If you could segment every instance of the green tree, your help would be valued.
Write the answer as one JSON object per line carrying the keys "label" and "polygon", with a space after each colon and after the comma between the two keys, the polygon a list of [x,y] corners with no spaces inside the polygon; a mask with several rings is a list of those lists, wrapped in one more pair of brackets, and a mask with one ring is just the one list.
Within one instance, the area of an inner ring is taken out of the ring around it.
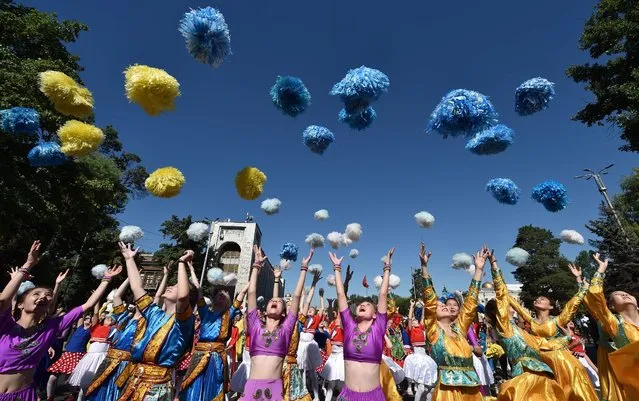
{"label": "green tree", "polygon": [[560,254],[560,240],[554,237],[551,231],[538,227],[527,225],[519,228],[517,238],[514,246],[524,249],[530,253],[530,257],[526,265],[516,268],[513,276],[523,285],[521,296],[522,300],[526,306],[531,307],[535,298],[542,295],[563,304],[573,296],[577,289],[574,278],[567,268],[568,260]]}
{"label": "green tree", "polygon": [[597,267],[595,265],[594,260],[592,256],[594,252],[583,250],[579,252],[579,253],[575,259],[575,264],[582,269],[582,273],[584,277],[589,281],[593,276],[596,271]]}
{"label": "green tree", "polygon": [[[90,277],[90,267],[96,264],[113,262],[117,254],[116,242],[119,225],[114,215],[122,212],[130,196],[144,196],[143,185],[146,172],[138,156],[124,151],[116,130],[108,125],[104,130],[106,138],[99,151],[92,156],[73,160],[56,167],[36,168],[30,166],[26,157],[29,150],[37,143],[37,139],[0,133],[0,149],[4,150],[0,162],[0,239],[0,265],[21,264],[30,243],[38,238],[46,245],[44,257],[34,272],[38,283],[51,284],[57,271],[79,264],[66,286],[65,303],[76,304],[97,284]],[[59,21],[55,14],[46,13],[5,0],[0,1],[0,109],[19,106],[36,108],[41,118],[40,137],[44,140],[56,140],[56,131],[68,118],[55,110],[47,98],[39,90],[38,73],[48,70],[61,71],[81,82],[79,75],[83,68],[78,64],[79,58],[66,49],[66,43],[75,42],[81,32],[87,30],[87,25],[74,21]],[[0,277],[0,284],[6,283],[6,277]],[[93,116],[86,121],[93,122]]]}
{"label": "green tree", "polygon": [[412,285],[410,290],[411,298],[416,299],[421,299],[423,296],[423,279],[421,269],[412,269],[411,277],[412,281]]}
{"label": "green tree", "polygon": [[580,49],[588,51],[593,59],[604,59],[601,63],[589,63],[571,66],[567,71],[567,75],[577,82],[586,84],[586,89],[595,94],[595,100],[587,105],[575,115],[574,119],[591,126],[595,124],[602,125],[604,121],[619,127],[621,139],[626,142],[620,149],[626,151],[639,152],[639,3],[635,0],[600,0],[591,16],[586,23],[580,42]]}

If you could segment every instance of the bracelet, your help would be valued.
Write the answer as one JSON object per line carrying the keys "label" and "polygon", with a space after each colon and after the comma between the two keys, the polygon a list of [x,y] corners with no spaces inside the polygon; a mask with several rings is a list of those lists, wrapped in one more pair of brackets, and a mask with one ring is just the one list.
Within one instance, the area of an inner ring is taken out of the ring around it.
{"label": "bracelet", "polygon": [[341,265],[334,265],[333,268],[336,271],[340,271],[341,273]]}
{"label": "bracelet", "polygon": [[178,260],[177,262],[178,264],[182,263],[186,264],[186,262],[182,260]]}
{"label": "bracelet", "polygon": [[260,269],[262,266],[262,265],[255,263],[257,264],[253,264],[252,267],[252,268],[256,269]]}
{"label": "bracelet", "polygon": [[274,281],[276,283],[280,283],[280,278],[275,278]]}
{"label": "bracelet", "polygon": [[29,275],[30,273],[30,269],[25,267],[21,267],[17,270],[24,275]]}
{"label": "bracelet", "polygon": [[387,265],[388,266],[384,266],[383,270],[384,272],[391,271],[391,267]]}
{"label": "bracelet", "polygon": [[104,276],[101,281],[103,281],[110,282],[112,278],[113,277]]}
{"label": "bracelet", "polygon": [[308,270],[308,266],[301,266],[300,270],[303,272],[307,272]]}

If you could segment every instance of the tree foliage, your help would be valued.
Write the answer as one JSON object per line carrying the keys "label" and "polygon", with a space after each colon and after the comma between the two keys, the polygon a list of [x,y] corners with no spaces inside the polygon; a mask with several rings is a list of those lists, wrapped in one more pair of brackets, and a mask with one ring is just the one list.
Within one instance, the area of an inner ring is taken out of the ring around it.
{"label": "tree foliage", "polygon": [[580,42],[581,49],[588,51],[593,59],[602,59],[601,63],[597,62],[571,66],[567,71],[567,75],[577,82],[586,84],[586,89],[595,94],[595,100],[587,105],[573,117],[589,126],[596,124],[602,126],[604,121],[619,127],[621,139],[626,142],[620,149],[626,151],[639,152],[639,3],[635,0],[600,0],[593,14],[586,23]]}
{"label": "tree foliage", "polygon": [[[143,184],[146,174],[138,156],[124,151],[116,130],[109,125],[103,130],[106,138],[98,152],[88,157],[73,160],[56,167],[36,168],[29,165],[26,156],[30,149],[37,144],[37,138],[17,137],[0,132],[0,148],[4,156],[0,159],[0,242],[0,264],[4,266],[21,264],[31,242],[38,238],[46,245],[44,258],[34,272],[38,283],[50,284],[57,271],[78,264],[78,268],[66,284],[66,303],[77,304],[96,284],[90,275],[90,268],[95,264],[112,262],[117,255],[116,245],[118,225],[115,215],[123,211],[130,196],[144,196]],[[46,97],[39,90],[38,73],[48,70],[62,71],[81,83],[79,57],[70,53],[66,47],[67,43],[75,42],[81,32],[88,29],[86,25],[75,21],[59,21],[55,14],[46,13],[5,0],[0,1],[0,109],[18,106],[31,107],[39,112],[41,120],[40,137],[44,140],[56,140],[56,131],[69,118],[58,113]],[[2,283],[6,282],[6,277],[1,277]]]}

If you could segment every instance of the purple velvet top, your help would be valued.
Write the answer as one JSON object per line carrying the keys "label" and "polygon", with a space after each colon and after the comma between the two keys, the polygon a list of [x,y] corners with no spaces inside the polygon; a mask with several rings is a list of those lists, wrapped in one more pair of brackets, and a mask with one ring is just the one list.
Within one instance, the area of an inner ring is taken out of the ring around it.
{"label": "purple velvet top", "polygon": [[14,373],[35,368],[45,356],[49,348],[57,338],[61,332],[67,329],[81,317],[83,313],[82,307],[78,306],[61,317],[48,318],[38,325],[28,330],[18,325],[11,315],[10,309],[0,315],[0,373]]}
{"label": "purple velvet top", "polygon": [[247,332],[250,337],[250,356],[263,355],[276,356],[284,358],[288,351],[292,335],[297,323],[297,314],[289,312],[281,325],[274,332],[269,332],[262,324],[259,317],[258,310],[254,309],[248,313],[247,320]]}
{"label": "purple velvet top", "polygon": [[467,339],[471,347],[479,346],[480,345],[478,339],[474,330],[473,326],[471,325],[468,330],[467,335]]}
{"label": "purple velvet top", "polygon": [[369,329],[363,333],[359,333],[357,325],[348,308],[340,312],[344,336],[344,359],[359,362],[373,363],[380,364],[382,359],[385,329],[386,331],[387,318],[386,314],[378,313],[375,320]]}

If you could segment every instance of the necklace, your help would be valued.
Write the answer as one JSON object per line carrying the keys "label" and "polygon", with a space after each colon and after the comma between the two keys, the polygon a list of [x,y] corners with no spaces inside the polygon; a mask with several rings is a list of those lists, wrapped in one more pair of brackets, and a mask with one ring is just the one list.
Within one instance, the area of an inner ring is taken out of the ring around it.
{"label": "necklace", "polygon": [[360,331],[358,326],[356,326],[355,330],[355,334],[353,339],[352,341],[355,346],[355,348],[358,353],[362,351],[362,348],[366,346],[367,344],[368,337],[371,332],[371,327],[369,327],[366,331],[362,332]]}

